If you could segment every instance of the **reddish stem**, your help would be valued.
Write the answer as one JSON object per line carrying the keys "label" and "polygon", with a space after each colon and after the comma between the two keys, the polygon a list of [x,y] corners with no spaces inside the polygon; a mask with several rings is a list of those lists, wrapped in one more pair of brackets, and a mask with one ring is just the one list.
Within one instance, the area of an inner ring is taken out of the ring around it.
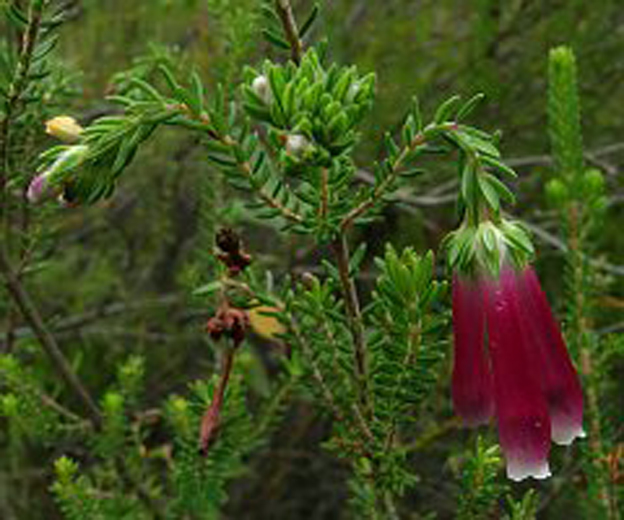
{"label": "reddish stem", "polygon": [[235,350],[232,348],[228,348],[225,353],[221,374],[217,387],[214,393],[212,401],[206,410],[203,416],[200,429],[199,450],[200,455],[206,456],[211,446],[217,438],[220,426],[221,411],[225,392],[228,384],[233,365]]}

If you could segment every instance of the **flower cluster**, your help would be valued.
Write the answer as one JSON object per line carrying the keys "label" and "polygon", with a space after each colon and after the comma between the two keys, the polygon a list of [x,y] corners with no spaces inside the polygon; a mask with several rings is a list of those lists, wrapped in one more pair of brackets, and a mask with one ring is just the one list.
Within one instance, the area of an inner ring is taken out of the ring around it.
{"label": "flower cluster", "polygon": [[567,351],[563,338],[535,272],[526,261],[526,253],[520,246],[527,238],[518,239],[523,230],[514,223],[503,221],[499,225],[486,221],[476,227],[460,229],[452,239],[452,247],[460,247],[453,283],[453,309],[455,352],[452,389],[455,410],[468,426],[478,426],[496,417],[500,442],[506,461],[508,477],[515,481],[528,477],[545,478],[550,475],[548,460],[551,439],[558,444],[569,445],[575,438],[584,436],[582,424],[583,400],[581,385]]}

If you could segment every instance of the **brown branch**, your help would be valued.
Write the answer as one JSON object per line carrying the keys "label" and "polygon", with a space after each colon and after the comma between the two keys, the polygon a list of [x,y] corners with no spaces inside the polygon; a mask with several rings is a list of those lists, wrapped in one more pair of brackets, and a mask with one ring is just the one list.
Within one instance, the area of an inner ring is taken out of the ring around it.
{"label": "brown branch", "polygon": [[68,420],[79,423],[87,424],[87,422],[82,418],[66,408],[51,397],[46,394],[40,393],[39,396],[43,404],[53,410],[58,414]]}
{"label": "brown branch", "polygon": [[327,218],[328,212],[329,201],[328,178],[328,171],[326,167],[321,168],[321,203],[319,207],[319,217],[323,220]]}
{"label": "brown branch", "polygon": [[301,40],[299,37],[299,32],[292,8],[290,0],[275,0],[276,9],[284,30],[285,37],[290,45],[291,51],[291,59],[297,64],[299,64],[303,55],[303,45]]}
{"label": "brown branch", "polygon": [[360,305],[356,287],[350,272],[350,264],[349,251],[346,237],[343,232],[332,244],[332,247],[336,260],[345,303],[349,321],[349,325],[353,339],[354,347],[354,356],[356,377],[359,385],[360,397],[362,403],[368,411],[368,392],[367,388],[368,374],[366,345]]}
{"label": "brown branch", "polygon": [[0,246],[0,270],[5,278],[8,290],[20,311],[34,332],[40,343],[50,358],[56,370],[83,405],[95,427],[99,428],[102,421],[101,415],[94,401],[72,368],[59,347],[55,339],[46,327],[40,314],[18,277],[14,273],[9,262],[5,248]]}
{"label": "brown branch", "polygon": [[[257,189],[256,192],[259,197],[269,206],[279,211],[284,218],[293,222],[300,223],[303,221],[302,217],[282,204],[272,196],[261,189]],[[248,162],[238,164],[240,170],[249,178],[252,176],[251,167]]]}
{"label": "brown branch", "polygon": [[[94,401],[72,368],[57,344],[55,339],[45,325],[36,307],[30,298],[19,279],[13,271],[9,263],[4,247],[0,247],[0,269],[6,280],[8,289],[16,304],[51,360],[56,370],[82,403],[88,414],[91,423],[96,430],[100,430],[102,426],[102,417],[99,410]],[[156,519],[165,518],[160,512],[161,506],[154,501],[147,490],[143,486],[132,479],[123,458],[115,457],[114,464],[119,474],[127,487],[135,490],[139,499],[149,508]],[[66,410],[46,396],[42,395],[42,401],[67,417],[75,415]]]}
{"label": "brown branch", "polygon": [[[43,13],[47,6],[48,0],[41,2],[32,2],[27,25],[21,36],[19,55],[12,80],[8,87],[7,92],[0,115],[0,233],[4,234],[5,247],[9,247],[10,239],[9,207],[8,184],[10,177],[9,173],[11,168],[10,158],[11,124],[16,111],[23,95],[28,85],[28,76],[30,72],[35,46],[39,35]],[[8,324],[6,336],[6,352],[10,351],[14,338],[13,332],[15,321],[15,312],[9,303],[8,308]]]}

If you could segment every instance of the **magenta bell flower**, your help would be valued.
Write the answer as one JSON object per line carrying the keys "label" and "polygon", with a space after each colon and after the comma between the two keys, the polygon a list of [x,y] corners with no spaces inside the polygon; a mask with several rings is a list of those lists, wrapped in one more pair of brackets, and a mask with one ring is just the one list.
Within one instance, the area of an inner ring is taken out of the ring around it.
{"label": "magenta bell flower", "polygon": [[520,481],[526,477],[543,478],[550,476],[548,461],[551,439],[558,444],[569,445],[575,438],[584,436],[582,424],[583,399],[581,386],[560,331],[534,271],[530,266],[512,267],[504,264],[498,274],[456,274],[453,281],[453,308],[455,351],[452,392],[455,411],[470,427],[485,423],[496,416],[501,447],[506,460],[508,478]]}

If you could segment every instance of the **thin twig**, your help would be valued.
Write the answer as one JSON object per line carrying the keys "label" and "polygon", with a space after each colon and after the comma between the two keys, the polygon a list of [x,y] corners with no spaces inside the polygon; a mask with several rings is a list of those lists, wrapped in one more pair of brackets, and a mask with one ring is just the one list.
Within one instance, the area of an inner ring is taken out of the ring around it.
{"label": "thin twig", "polygon": [[350,261],[348,245],[344,232],[332,242],[332,248],[336,259],[343,295],[349,320],[349,324],[354,344],[354,356],[356,376],[359,385],[360,399],[362,403],[368,411],[368,377],[367,356],[364,330],[360,305],[356,287],[350,272]]}
{"label": "thin twig", "polygon": [[[569,247],[562,239],[539,226],[535,224],[523,221],[523,225],[531,231],[534,235],[545,243],[548,244],[565,253],[569,253]],[[611,263],[590,257],[584,253],[578,252],[578,253],[582,259],[590,264],[594,268],[620,276],[624,276],[624,266]]]}
{"label": "thin twig", "polygon": [[[32,2],[28,17],[27,26],[22,34],[18,59],[12,79],[8,87],[6,97],[0,115],[0,233],[4,234],[3,242],[8,249],[11,240],[11,229],[9,219],[9,206],[8,185],[10,178],[11,163],[10,158],[11,124],[22,97],[28,85],[28,77],[30,72],[35,46],[39,35],[43,13],[49,1],[38,2]],[[15,311],[9,303],[8,308],[8,326],[5,341],[7,353],[9,351],[14,340],[13,330],[15,321]]]}
{"label": "thin twig", "polygon": [[297,64],[299,64],[303,55],[303,45],[301,40],[299,37],[299,32],[291,4],[289,0],[275,0],[276,9],[284,30],[285,37],[290,45],[291,51],[291,59]]}
{"label": "thin twig", "polygon": [[351,210],[343,219],[341,223],[341,229],[346,230],[350,228],[356,220],[374,206],[387,192],[387,191],[393,184],[399,174],[404,162],[410,154],[417,148],[425,144],[426,138],[424,132],[419,132],[403,149],[393,163],[391,170],[381,182],[376,185],[369,198]]}
{"label": "thin twig", "polygon": [[[269,206],[279,211],[282,217],[295,223],[299,223],[303,222],[303,218],[298,214],[285,206],[278,200],[274,197],[260,188],[255,189],[255,191],[258,196]],[[247,179],[251,181],[253,177],[253,169],[248,161],[239,162],[238,159],[236,163],[239,170]],[[225,136],[221,137],[214,134],[212,137],[229,147],[235,148],[241,145],[235,139],[230,136]]]}
{"label": "thin twig", "polygon": [[55,339],[45,325],[38,310],[30,298],[22,284],[13,271],[8,260],[4,247],[0,245],[0,270],[3,274],[6,281],[9,292],[20,311],[33,330],[40,343],[50,358],[56,370],[82,403],[94,425],[99,428],[102,421],[101,415],[94,401],[74,371],[57,344]]}
{"label": "thin twig", "polygon": [[[402,202],[419,207],[426,207],[442,205],[453,203],[457,200],[457,187],[458,183],[456,179],[452,179],[447,185],[444,190],[439,189],[439,186],[431,190],[431,192],[421,195],[413,194],[411,189],[399,189],[392,196]],[[356,171],[356,178],[368,184],[375,185],[375,178],[370,172],[363,170]]]}
{"label": "thin twig", "polygon": [[[66,317],[53,322],[49,323],[49,327],[54,334],[57,334],[77,329],[81,329],[95,322],[118,315],[123,315],[125,316],[131,312],[145,311],[152,307],[168,307],[182,301],[180,297],[172,294],[166,294],[153,299],[147,299],[143,301],[131,302],[116,302],[101,306],[92,310],[82,313]],[[16,339],[21,339],[29,337],[33,334],[29,327],[25,326],[15,330],[15,335]]]}
{"label": "thin twig", "polygon": [[46,394],[41,393],[39,396],[43,404],[53,410],[61,416],[71,421],[79,423],[88,424],[88,422],[68,409]]}
{"label": "thin twig", "polygon": [[224,356],[220,376],[217,387],[214,392],[211,402],[204,414],[201,423],[199,445],[199,451],[202,456],[207,456],[209,449],[216,439],[221,425],[221,412],[225,394],[234,363],[235,352],[235,348],[226,348]]}
{"label": "thin twig", "polygon": [[344,417],[336,402],[334,396],[314,358],[312,350],[300,330],[297,323],[291,318],[290,328],[297,340],[312,369],[312,375],[318,384],[324,399],[329,407],[335,420],[339,422],[344,422]]}
{"label": "thin twig", "polygon": [[326,167],[321,168],[321,177],[320,181],[321,187],[321,199],[319,209],[319,218],[322,220],[326,220],[328,213],[329,200],[328,179],[328,171]]}
{"label": "thin twig", "polygon": [[22,41],[13,79],[9,85],[0,120],[0,219],[5,227],[8,212],[7,195],[7,186],[10,167],[9,158],[11,121],[28,84],[28,78],[30,71],[35,47],[39,34],[43,13],[50,0],[46,0],[41,2],[31,2],[31,7],[28,17],[28,23],[22,36]]}
{"label": "thin twig", "polygon": [[[261,189],[257,189],[256,194],[269,206],[279,211],[282,217],[293,222],[298,223],[303,222],[303,218],[293,211],[282,204],[275,198]],[[239,170],[248,178],[253,177],[251,165],[247,162],[238,163]]]}
{"label": "thin twig", "polygon": [[[533,166],[551,166],[553,162],[552,156],[547,154],[543,154],[539,155],[510,158],[505,161],[509,166],[515,168]],[[588,151],[584,153],[585,158],[588,162],[593,163],[599,166],[599,162],[602,157],[624,152],[624,143],[612,143],[614,144],[607,145]],[[606,168],[607,173],[613,173],[612,168]]]}

